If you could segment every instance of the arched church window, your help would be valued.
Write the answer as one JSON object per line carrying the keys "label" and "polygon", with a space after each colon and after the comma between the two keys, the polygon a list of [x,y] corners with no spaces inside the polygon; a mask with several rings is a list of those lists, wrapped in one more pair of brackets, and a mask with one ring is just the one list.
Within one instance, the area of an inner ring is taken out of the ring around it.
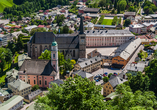
{"label": "arched church window", "polygon": [[75,57],[75,50],[73,50],[73,57]]}

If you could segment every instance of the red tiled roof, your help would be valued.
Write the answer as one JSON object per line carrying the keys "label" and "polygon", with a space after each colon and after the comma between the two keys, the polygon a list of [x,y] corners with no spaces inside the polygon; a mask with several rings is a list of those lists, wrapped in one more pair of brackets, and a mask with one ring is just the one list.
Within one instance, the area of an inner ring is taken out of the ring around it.
{"label": "red tiled roof", "polygon": [[45,27],[45,25],[38,25],[39,28],[41,28]]}

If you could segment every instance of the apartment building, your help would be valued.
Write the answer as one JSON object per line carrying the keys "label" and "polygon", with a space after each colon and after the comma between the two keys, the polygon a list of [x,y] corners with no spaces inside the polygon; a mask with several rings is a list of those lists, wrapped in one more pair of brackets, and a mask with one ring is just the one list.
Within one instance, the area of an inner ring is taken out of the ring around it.
{"label": "apartment building", "polygon": [[31,91],[32,86],[29,84],[28,84],[25,82],[19,79],[16,80],[12,82],[8,83],[8,88],[12,91],[14,95],[19,95],[23,97],[24,97],[32,92]]}
{"label": "apartment building", "polygon": [[102,62],[102,61],[101,57],[100,57],[94,56],[96,57],[93,57],[84,61],[80,62],[75,64],[74,69],[74,71],[80,70],[84,70],[83,71],[91,73],[101,68]]}

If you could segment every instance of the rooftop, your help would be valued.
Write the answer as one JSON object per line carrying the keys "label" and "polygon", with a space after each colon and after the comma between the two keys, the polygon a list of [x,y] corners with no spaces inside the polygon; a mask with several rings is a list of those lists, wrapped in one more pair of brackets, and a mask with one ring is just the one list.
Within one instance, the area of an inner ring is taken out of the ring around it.
{"label": "rooftop", "polygon": [[2,90],[4,89],[0,88],[0,96],[4,96],[9,94],[13,92],[11,91],[7,89],[8,90]]}
{"label": "rooftop", "polygon": [[23,100],[23,97],[18,95],[14,95],[13,97],[4,102],[5,103],[0,104],[0,110],[8,110],[14,106],[19,102]]}
{"label": "rooftop", "polygon": [[25,59],[31,59],[30,56],[29,58],[27,54],[22,54],[18,56],[18,67],[20,67],[23,63]]}
{"label": "rooftop", "polygon": [[136,13],[136,12],[125,12],[124,16],[125,15],[131,15],[129,16],[134,15],[135,17]]}
{"label": "rooftop", "polygon": [[32,59],[25,59],[25,60],[20,69],[19,70],[19,74],[24,74],[25,76],[25,74],[29,75],[27,74],[36,75],[43,75],[52,76],[56,75],[56,72],[54,68],[52,67],[51,62],[50,60],[42,60],[36,59],[38,60]]}
{"label": "rooftop", "polygon": [[26,82],[23,81],[19,79],[18,79],[14,81],[7,84],[15,88],[16,90],[17,88],[19,92],[20,91],[26,88],[31,87],[31,85],[26,83]]}
{"label": "rooftop", "polygon": [[94,63],[102,60],[101,57],[100,57],[94,56],[96,57],[93,57],[85,61],[78,63],[79,64],[81,68],[83,68],[90,65]]}
{"label": "rooftop", "polygon": [[31,100],[35,97],[42,93],[43,92],[39,89],[37,90],[33,92],[32,92],[25,97],[25,99]]}
{"label": "rooftop", "polygon": [[141,43],[141,39],[139,37],[138,39],[132,40],[126,43],[125,43],[118,48],[115,52],[115,53],[114,57],[119,56],[125,60],[127,60],[131,55],[138,47]]}
{"label": "rooftop", "polygon": [[58,79],[53,81],[52,81],[48,84],[53,83],[55,83],[59,86],[61,86],[59,85],[64,83],[62,80]]}
{"label": "rooftop", "polygon": [[141,24],[134,24],[136,25],[131,25],[128,27],[137,28],[141,28],[145,26]]}
{"label": "rooftop", "polygon": [[86,30],[85,32],[86,36],[135,36],[128,30]]}
{"label": "rooftop", "polygon": [[77,75],[75,74],[77,74],[83,78],[89,78],[93,76],[92,74],[85,72],[81,70],[79,70],[72,73],[73,74]]}
{"label": "rooftop", "polygon": [[16,79],[18,75],[18,70],[14,69],[12,69],[6,72],[6,78],[12,77]]}

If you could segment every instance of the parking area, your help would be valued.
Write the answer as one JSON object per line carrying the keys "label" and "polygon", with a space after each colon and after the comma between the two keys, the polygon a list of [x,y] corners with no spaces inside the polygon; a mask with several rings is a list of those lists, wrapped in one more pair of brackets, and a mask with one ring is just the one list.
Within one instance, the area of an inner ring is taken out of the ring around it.
{"label": "parking area", "polygon": [[[102,68],[92,73],[94,76],[94,77],[99,74],[103,74],[102,75],[106,72],[109,74],[110,73],[121,73],[122,71],[122,69],[115,69],[111,68],[113,69],[107,68]],[[96,85],[101,85],[103,82],[103,80],[98,81],[100,82],[96,82]]]}
{"label": "parking area", "polygon": [[[91,52],[96,49],[97,49],[97,51],[103,55],[112,55],[110,54],[114,55],[112,53],[118,48],[116,47],[100,47],[102,48],[98,47],[100,48],[86,48],[86,54],[87,54]],[[86,56],[87,56],[88,55],[86,55]]]}

